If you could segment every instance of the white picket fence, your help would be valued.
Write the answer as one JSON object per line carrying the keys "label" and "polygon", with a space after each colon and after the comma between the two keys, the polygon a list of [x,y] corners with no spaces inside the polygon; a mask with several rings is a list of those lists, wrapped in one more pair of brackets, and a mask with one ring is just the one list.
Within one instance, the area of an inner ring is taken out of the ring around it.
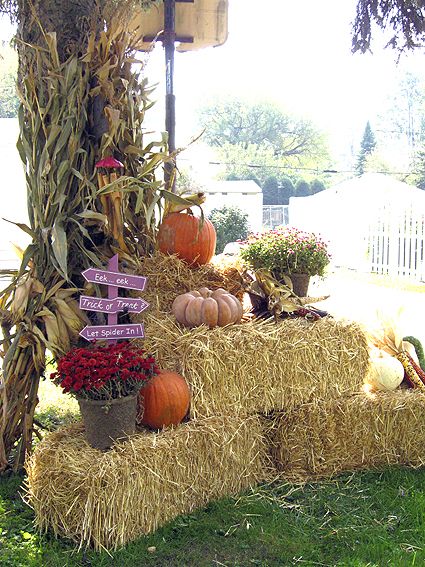
{"label": "white picket fence", "polygon": [[418,207],[416,202],[411,201],[397,207],[390,203],[383,205],[376,218],[369,226],[369,231],[367,238],[368,259],[370,271],[376,273],[394,276],[404,276],[421,281],[425,280],[424,248],[425,242],[425,206]]}
{"label": "white picket fence", "polygon": [[425,226],[425,192],[384,174],[366,174],[360,177],[350,179],[311,197],[291,198],[289,208],[289,224],[305,230],[321,234],[329,243],[333,265],[337,267],[345,267],[359,271],[379,273],[425,281]]}

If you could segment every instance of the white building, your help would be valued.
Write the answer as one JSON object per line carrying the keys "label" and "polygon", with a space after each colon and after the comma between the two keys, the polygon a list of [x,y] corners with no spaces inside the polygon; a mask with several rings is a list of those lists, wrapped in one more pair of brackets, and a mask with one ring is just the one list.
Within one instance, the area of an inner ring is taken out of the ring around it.
{"label": "white building", "polygon": [[213,209],[225,206],[235,206],[240,208],[244,213],[248,214],[248,221],[250,230],[256,232],[262,231],[262,219],[263,197],[262,190],[254,180],[238,180],[236,181],[210,181],[206,187],[207,199],[203,207],[205,214],[208,215]]}

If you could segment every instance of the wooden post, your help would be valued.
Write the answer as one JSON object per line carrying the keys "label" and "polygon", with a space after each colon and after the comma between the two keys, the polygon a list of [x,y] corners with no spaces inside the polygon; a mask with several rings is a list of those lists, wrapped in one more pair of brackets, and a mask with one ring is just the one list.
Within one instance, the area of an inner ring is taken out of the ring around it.
{"label": "wooden post", "polygon": [[[176,35],[175,30],[175,0],[164,0],[164,25],[163,44],[165,51],[166,79],[165,123],[165,127],[168,134],[168,145],[170,154],[175,151],[176,147],[175,142],[175,106],[174,83],[174,64],[175,42]],[[175,166],[173,162],[169,162],[165,164],[165,178],[166,186],[175,192],[175,178],[174,174]]]}

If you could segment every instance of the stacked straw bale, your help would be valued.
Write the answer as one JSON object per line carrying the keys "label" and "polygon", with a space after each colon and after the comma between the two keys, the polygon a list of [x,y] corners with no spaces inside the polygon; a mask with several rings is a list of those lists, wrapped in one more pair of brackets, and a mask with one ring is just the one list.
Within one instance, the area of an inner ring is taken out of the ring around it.
{"label": "stacked straw bale", "polygon": [[146,337],[140,345],[156,355],[160,367],[175,371],[183,375],[192,388],[191,418],[221,415],[248,415],[286,408],[291,409],[312,399],[325,400],[355,393],[361,389],[369,363],[369,352],[366,336],[358,324],[349,322],[338,322],[330,318],[325,318],[313,323],[302,319],[290,319],[279,321],[249,320],[237,325],[211,329],[204,326],[188,329],[177,323],[171,313],[171,304],[178,294],[204,286],[212,288],[223,287],[241,298],[242,290],[237,270],[228,266],[221,269],[208,265],[195,270],[190,268],[175,256],[158,254],[146,259],[140,272],[148,278],[147,290],[142,295],[152,305],[148,312],[135,316],[134,321],[144,321]]}
{"label": "stacked straw bale", "polygon": [[175,255],[168,255],[157,252],[152,256],[144,258],[140,268],[140,274],[148,278],[147,286],[142,296],[151,306],[150,311],[170,312],[173,301],[177,295],[203,287],[214,289],[222,287],[242,300],[243,292],[239,273],[236,268],[228,265],[221,268],[208,264],[193,269]]}
{"label": "stacked straw bale", "polygon": [[149,350],[154,352],[161,367],[176,371],[183,375],[190,385],[192,392],[191,417],[222,415],[248,415],[254,413],[267,413],[273,410],[294,408],[313,399],[322,400],[333,399],[360,391],[369,363],[369,354],[366,338],[356,323],[339,323],[329,317],[313,323],[300,319],[285,320],[278,323],[263,321],[252,321],[223,328],[208,329],[205,325],[190,330],[182,327],[168,315],[156,316],[152,314],[146,317],[146,338],[142,344]]}
{"label": "stacked straw bale", "polygon": [[116,549],[144,534],[151,532],[178,515],[205,505],[213,499],[236,494],[264,479],[266,467],[262,430],[259,418],[216,417],[187,423],[160,433],[142,432],[131,437],[128,441],[117,444],[106,454],[90,447],[85,440],[82,425],[77,423],[51,434],[38,445],[27,467],[27,500],[34,509],[38,527],[42,530],[52,529],[55,534],[72,539],[81,546],[91,545],[96,549]]}
{"label": "stacked straw bale", "polygon": [[331,477],[344,471],[379,468],[389,465],[401,465],[420,468],[425,462],[425,395],[415,390],[398,390],[389,393],[364,394],[321,402],[315,401],[285,413],[277,414],[265,424],[275,466],[284,477],[303,480],[310,478]]}
{"label": "stacked straw bale", "polygon": [[[379,403],[351,396],[360,391],[369,365],[369,351],[366,336],[358,324],[325,318],[313,323],[300,319],[289,319],[278,322],[248,319],[237,325],[211,329],[204,326],[189,330],[176,323],[171,313],[172,302],[178,294],[205,286],[215,289],[221,286],[242,299],[243,292],[237,270],[229,266],[190,268],[176,257],[158,254],[144,260],[140,273],[148,278],[148,287],[142,295],[151,305],[149,311],[133,318],[145,324],[146,338],[140,345],[156,355],[160,367],[179,372],[186,378],[192,390],[191,421],[159,433],[141,432],[103,454],[85,442],[82,424],[76,424],[51,434],[39,443],[28,465],[27,499],[35,511],[37,524],[43,530],[52,529],[54,533],[72,539],[81,546],[115,549],[155,529],[182,513],[188,513],[214,499],[234,494],[261,481],[273,478],[283,471],[293,474],[333,473],[358,463],[398,458],[395,433],[385,433],[392,422]],[[395,422],[400,423],[410,415],[407,403],[399,407],[397,398],[388,397],[387,405]],[[371,451],[349,459],[346,454],[351,445],[362,443],[362,436],[368,436]],[[379,442],[374,441],[372,424],[381,423]],[[344,420],[350,406],[357,408],[356,418]],[[345,446],[337,431],[344,427],[348,441]],[[384,450],[382,439],[393,439]]]}

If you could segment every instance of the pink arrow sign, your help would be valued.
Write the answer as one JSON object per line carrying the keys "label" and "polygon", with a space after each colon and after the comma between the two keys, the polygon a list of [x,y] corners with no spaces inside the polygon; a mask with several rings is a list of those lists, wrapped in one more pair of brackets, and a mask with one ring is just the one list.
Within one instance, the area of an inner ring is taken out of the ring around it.
{"label": "pink arrow sign", "polygon": [[144,338],[144,326],[140,323],[135,324],[127,324],[87,326],[79,333],[82,337],[89,341],[100,340],[111,340],[115,341],[119,339],[125,339]]}
{"label": "pink arrow sign", "polygon": [[132,275],[119,272],[102,270],[95,268],[89,268],[82,272],[82,274],[86,281],[110,286],[121,287],[127,289],[133,289],[143,291],[146,285],[147,278],[143,276]]}
{"label": "pink arrow sign", "polygon": [[115,314],[124,311],[135,313],[140,313],[149,307],[149,303],[140,298],[130,298],[118,297],[111,299],[107,299],[89,296],[80,296],[79,303],[80,309],[84,310]]}

